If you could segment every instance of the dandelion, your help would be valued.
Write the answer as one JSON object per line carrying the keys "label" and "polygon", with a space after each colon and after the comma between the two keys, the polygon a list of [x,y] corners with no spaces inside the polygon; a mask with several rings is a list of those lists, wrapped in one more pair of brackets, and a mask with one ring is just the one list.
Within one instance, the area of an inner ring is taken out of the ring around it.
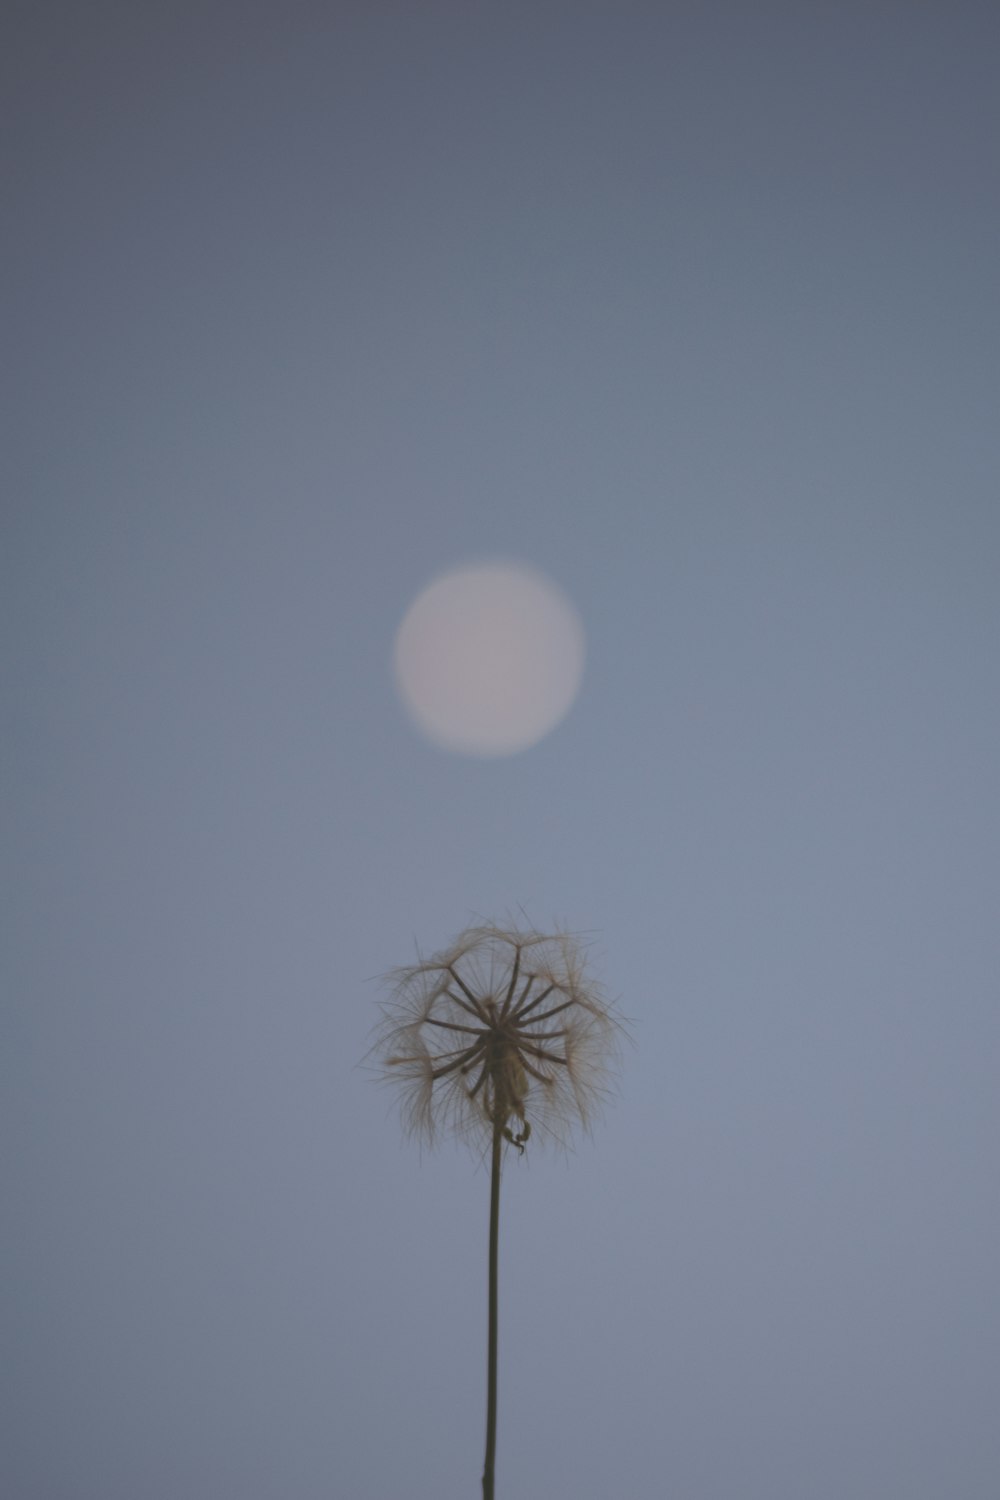
{"label": "dandelion", "polygon": [[623,1027],[597,985],[587,974],[581,941],[566,933],[550,935],[486,925],[466,930],[449,949],[387,976],[392,986],[373,1050],[384,1077],[402,1086],[404,1122],[410,1132],[431,1143],[446,1129],[490,1155],[491,1183],[489,1241],[487,1415],[482,1500],[493,1500],[496,1439],[497,1354],[497,1264],[501,1161],[507,1146],[523,1154],[529,1141],[543,1135],[564,1144],[577,1123],[588,1129],[606,1092]]}

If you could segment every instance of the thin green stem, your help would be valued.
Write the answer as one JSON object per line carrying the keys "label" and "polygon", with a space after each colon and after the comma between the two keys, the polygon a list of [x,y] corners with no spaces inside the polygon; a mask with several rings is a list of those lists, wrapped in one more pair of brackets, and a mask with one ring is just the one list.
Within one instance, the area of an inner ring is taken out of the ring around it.
{"label": "thin green stem", "polygon": [[482,1482],[483,1500],[494,1500],[494,1481],[496,1438],[497,1400],[498,1300],[498,1244],[501,1159],[503,1141],[501,1124],[494,1120],[492,1144],[489,1242],[488,1297],[488,1353],[486,1447]]}

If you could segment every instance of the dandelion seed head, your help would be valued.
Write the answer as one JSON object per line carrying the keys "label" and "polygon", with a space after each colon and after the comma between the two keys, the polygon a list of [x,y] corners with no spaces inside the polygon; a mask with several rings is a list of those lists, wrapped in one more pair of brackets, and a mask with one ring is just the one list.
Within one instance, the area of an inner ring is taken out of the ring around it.
{"label": "dandelion seed head", "polygon": [[389,988],[372,1051],[382,1077],[401,1088],[403,1120],[409,1132],[430,1143],[445,1131],[463,1137],[478,1150],[490,1142],[497,1127],[519,1150],[533,1130],[564,1143],[576,1124],[588,1129],[606,1094],[617,1060],[622,1026],[598,984],[588,973],[585,950],[579,938],[567,933],[547,934],[486,924],[465,930],[449,948],[386,976]]}

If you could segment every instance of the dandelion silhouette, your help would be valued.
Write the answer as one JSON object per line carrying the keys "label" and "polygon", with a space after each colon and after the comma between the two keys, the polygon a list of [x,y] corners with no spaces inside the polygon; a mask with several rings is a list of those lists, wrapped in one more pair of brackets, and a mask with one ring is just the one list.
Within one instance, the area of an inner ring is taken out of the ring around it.
{"label": "dandelion silhouette", "polygon": [[606,1092],[623,1028],[596,983],[587,975],[583,948],[578,938],[483,925],[465,931],[448,950],[386,976],[392,987],[372,1051],[379,1061],[383,1077],[403,1087],[403,1119],[409,1131],[432,1144],[445,1129],[467,1139],[475,1148],[490,1152],[491,1173],[486,1451],[482,1483],[484,1500],[493,1500],[496,1440],[497,1356],[497,1277],[499,1198],[502,1154],[510,1144],[522,1155],[529,1140],[540,1135],[565,1144],[575,1124],[588,1128]]}

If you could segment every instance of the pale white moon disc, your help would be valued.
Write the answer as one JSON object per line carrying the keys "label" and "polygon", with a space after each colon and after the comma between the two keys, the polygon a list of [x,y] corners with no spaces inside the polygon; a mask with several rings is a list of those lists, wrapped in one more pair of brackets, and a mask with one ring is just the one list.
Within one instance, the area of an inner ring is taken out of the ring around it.
{"label": "pale white moon disc", "polygon": [[585,652],[583,627],[574,606],[552,582],[532,568],[506,563],[486,563],[458,568],[439,577],[420,593],[401,622],[395,641],[394,668],[401,697],[418,727],[428,738],[444,748],[480,756],[504,756],[534,745],[558,724],[570,708],[581,682]]}

